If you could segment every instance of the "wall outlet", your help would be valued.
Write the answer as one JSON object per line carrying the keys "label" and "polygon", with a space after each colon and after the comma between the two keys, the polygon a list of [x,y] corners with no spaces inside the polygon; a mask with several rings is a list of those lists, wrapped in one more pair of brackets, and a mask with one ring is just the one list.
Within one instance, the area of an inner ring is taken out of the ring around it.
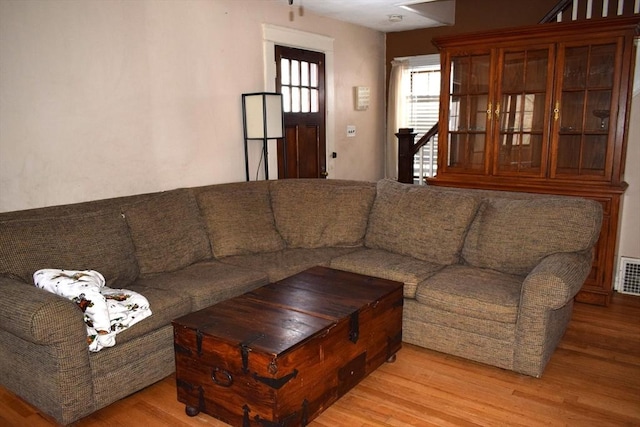
{"label": "wall outlet", "polygon": [[354,125],[348,125],[347,128],[347,137],[355,137],[356,135],[356,126]]}

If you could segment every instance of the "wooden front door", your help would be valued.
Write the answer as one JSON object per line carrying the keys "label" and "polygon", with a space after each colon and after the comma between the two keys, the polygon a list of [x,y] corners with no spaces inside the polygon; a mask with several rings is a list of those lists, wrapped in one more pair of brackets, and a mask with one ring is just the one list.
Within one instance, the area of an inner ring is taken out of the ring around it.
{"label": "wooden front door", "polygon": [[276,91],[283,94],[285,131],[285,140],[278,140],[278,178],[323,178],[327,177],[326,164],[325,96],[324,54],[323,53],[276,45],[275,52],[277,68],[276,83]]}

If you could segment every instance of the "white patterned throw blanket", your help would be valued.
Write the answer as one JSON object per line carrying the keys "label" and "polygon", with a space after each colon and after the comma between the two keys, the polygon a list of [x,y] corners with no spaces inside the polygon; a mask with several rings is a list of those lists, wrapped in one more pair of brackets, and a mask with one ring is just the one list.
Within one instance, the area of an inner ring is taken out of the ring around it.
{"label": "white patterned throw blanket", "polygon": [[113,289],[105,286],[105,279],[99,272],[92,270],[78,271],[74,270],[42,269],[34,273],[34,282],[37,287],[69,299],[75,302],[83,310],[87,333],[87,340],[90,351],[96,352],[105,347],[113,347],[116,342],[115,338],[116,334],[127,329],[152,314],[148,301],[144,296],[133,291],[122,289]]}

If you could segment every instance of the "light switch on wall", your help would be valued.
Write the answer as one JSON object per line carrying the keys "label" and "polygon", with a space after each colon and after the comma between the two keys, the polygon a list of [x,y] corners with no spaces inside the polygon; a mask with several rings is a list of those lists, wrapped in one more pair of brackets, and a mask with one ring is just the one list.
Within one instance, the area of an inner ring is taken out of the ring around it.
{"label": "light switch on wall", "polygon": [[347,137],[355,137],[356,135],[356,126],[354,125],[347,125]]}

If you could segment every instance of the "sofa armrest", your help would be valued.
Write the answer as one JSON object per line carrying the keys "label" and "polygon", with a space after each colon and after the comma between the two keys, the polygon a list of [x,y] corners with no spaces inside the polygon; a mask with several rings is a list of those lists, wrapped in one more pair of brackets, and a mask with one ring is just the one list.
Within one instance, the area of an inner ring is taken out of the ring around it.
{"label": "sofa armrest", "polygon": [[525,278],[522,290],[515,334],[514,359],[514,371],[537,377],[541,376],[545,367],[563,336],[571,318],[574,297],[582,286],[591,268],[592,260],[591,252],[582,252],[578,253],[558,253],[545,257]]}
{"label": "sofa armrest", "polygon": [[73,302],[6,276],[0,276],[0,290],[2,294],[0,301],[0,328],[24,340],[37,344],[46,345],[59,343],[71,340],[86,341],[86,329],[81,310]]}
{"label": "sofa armrest", "polygon": [[558,253],[547,256],[528,274],[524,281],[521,296],[521,307],[534,306],[546,307],[548,309],[558,309],[566,305],[578,292],[581,288],[591,269],[592,261],[592,252],[580,252],[578,253]]}
{"label": "sofa armrest", "polygon": [[0,344],[0,384],[36,407],[41,411],[62,424],[68,424],[95,410],[92,375],[86,330],[82,312],[73,302],[6,276],[0,276]]}

